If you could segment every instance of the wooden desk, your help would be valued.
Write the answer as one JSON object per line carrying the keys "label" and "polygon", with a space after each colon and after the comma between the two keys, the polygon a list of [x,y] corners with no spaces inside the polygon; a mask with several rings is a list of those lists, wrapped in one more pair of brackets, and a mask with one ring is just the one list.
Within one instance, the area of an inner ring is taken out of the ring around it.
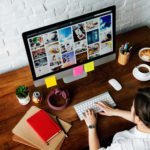
{"label": "wooden desk", "polygon": [[[150,46],[150,31],[148,27],[143,27],[121,35],[117,36],[117,50],[120,45],[128,41],[132,45],[134,45],[134,48],[132,52],[130,62],[125,66],[120,66],[116,60],[98,67],[92,72],[88,74],[88,77],[69,84],[64,84],[60,79],[57,86],[69,89],[72,100],[70,104],[65,110],[58,112],[50,110],[45,102],[38,107],[40,107],[50,111],[50,112],[58,115],[58,116],[66,121],[71,122],[73,126],[72,127],[69,133],[69,138],[66,139],[62,146],[62,150],[79,150],[84,148],[88,146],[87,129],[84,122],[80,122],[72,106],[77,103],[84,100],[104,92],[109,91],[117,104],[118,108],[125,109],[129,110],[130,108],[137,89],[146,86],[150,86],[150,82],[140,82],[135,79],[132,75],[132,70],[137,64],[143,63],[138,57],[138,50],[143,47]],[[26,106],[21,106],[18,102],[15,96],[15,91],[16,87],[22,84],[28,85],[31,93],[35,90],[32,79],[29,67],[28,66],[18,70],[7,73],[0,76],[0,150],[15,150],[32,149],[30,148],[12,141],[11,138],[12,135],[11,130],[30,107],[33,103],[32,102]],[[98,124],[98,131],[101,141],[111,136],[117,132],[131,127],[134,125],[127,121],[120,118],[114,117],[99,117]],[[107,82],[111,78],[116,78],[122,84],[123,88],[121,91],[117,92],[111,87],[109,85]],[[38,88],[45,96],[52,89],[47,89],[43,86],[43,87]]]}

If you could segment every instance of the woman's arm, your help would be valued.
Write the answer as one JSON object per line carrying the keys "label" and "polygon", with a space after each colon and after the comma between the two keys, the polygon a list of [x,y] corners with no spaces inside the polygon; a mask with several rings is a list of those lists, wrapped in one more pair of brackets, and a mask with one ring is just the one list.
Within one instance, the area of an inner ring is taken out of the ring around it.
{"label": "woman's arm", "polygon": [[[112,108],[105,104],[101,102],[97,102],[99,103],[95,104],[103,110],[103,112],[99,112],[99,114],[107,116],[116,116],[121,117],[132,122],[134,122],[132,116],[131,112],[130,111],[126,111],[118,109]],[[89,150],[98,150],[100,147],[100,143],[97,135],[96,128],[88,128],[88,132],[89,146]],[[92,125],[96,127],[96,118],[93,110],[90,110],[86,111],[84,115],[84,119],[85,121],[87,126]]]}
{"label": "woman's arm", "polygon": [[99,107],[103,110],[103,112],[99,112],[99,114],[107,116],[116,116],[121,117],[129,121],[134,122],[132,115],[130,111],[128,111],[117,109],[110,107],[107,105],[101,102],[98,102],[97,105]]}
{"label": "woman's arm", "polygon": [[89,146],[89,150],[98,150],[100,148],[100,144],[97,134],[96,128],[92,128],[94,129],[89,129],[88,132]]}
{"label": "woman's arm", "polygon": [[[89,146],[89,150],[98,150],[100,147],[99,139],[98,138],[96,128],[96,121],[97,123],[95,115],[93,110],[87,110],[84,115],[84,119],[86,123],[86,124],[88,127],[88,134]],[[89,128],[89,126],[93,126],[93,128]]]}

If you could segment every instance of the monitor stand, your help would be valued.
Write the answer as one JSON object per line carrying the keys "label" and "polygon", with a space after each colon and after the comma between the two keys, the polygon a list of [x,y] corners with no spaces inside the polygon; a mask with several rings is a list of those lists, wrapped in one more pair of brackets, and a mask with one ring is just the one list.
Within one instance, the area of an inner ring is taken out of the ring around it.
{"label": "monitor stand", "polygon": [[85,77],[87,77],[87,73],[85,71],[82,75],[78,76],[69,75],[64,77],[63,78],[64,83],[68,83],[81,79]]}

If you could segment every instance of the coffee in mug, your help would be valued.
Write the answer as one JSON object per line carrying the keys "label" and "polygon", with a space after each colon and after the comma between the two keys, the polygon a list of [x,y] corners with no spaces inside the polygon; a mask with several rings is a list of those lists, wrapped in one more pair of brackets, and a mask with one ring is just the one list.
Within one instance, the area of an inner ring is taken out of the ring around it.
{"label": "coffee in mug", "polygon": [[133,76],[138,80],[143,81],[149,81],[150,79],[150,66],[146,64],[140,64],[140,65],[134,68],[132,74],[133,72]]}
{"label": "coffee in mug", "polygon": [[148,73],[149,72],[148,68],[141,66],[143,67],[140,67],[138,68],[140,72],[144,73]]}

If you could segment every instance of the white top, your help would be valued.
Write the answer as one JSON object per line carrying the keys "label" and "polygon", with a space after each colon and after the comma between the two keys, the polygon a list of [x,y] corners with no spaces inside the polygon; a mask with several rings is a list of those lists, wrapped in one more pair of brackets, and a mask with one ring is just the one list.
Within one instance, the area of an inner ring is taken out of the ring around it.
{"label": "white top", "polygon": [[131,128],[133,129],[123,131],[116,134],[115,135],[113,139],[112,143],[109,147],[105,148],[101,148],[98,150],[150,150],[150,134],[141,132],[135,127]]}

